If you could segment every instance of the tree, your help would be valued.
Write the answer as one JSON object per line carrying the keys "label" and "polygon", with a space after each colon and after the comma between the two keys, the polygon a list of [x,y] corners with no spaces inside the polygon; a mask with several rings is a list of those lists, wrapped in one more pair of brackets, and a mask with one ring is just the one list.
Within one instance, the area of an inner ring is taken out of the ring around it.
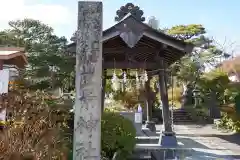
{"label": "tree", "polygon": [[11,33],[7,30],[5,31],[0,31],[0,46],[10,46],[8,47],[12,46],[16,47],[20,47],[24,46],[24,41],[19,39],[13,34]]}
{"label": "tree", "polygon": [[75,64],[72,58],[65,53],[67,41],[65,37],[58,37],[53,33],[53,29],[49,26],[37,20],[29,19],[23,19],[25,20],[9,21],[10,29],[3,32],[0,41],[4,45],[13,45],[23,47],[25,47],[27,53],[29,65],[26,70],[25,77],[31,80],[31,86],[35,88],[41,89],[54,88],[59,86],[66,89],[71,87],[73,83],[74,69]]}
{"label": "tree", "polygon": [[187,41],[185,40],[190,40],[195,37],[202,35],[206,33],[205,29],[202,25],[198,24],[192,24],[188,25],[180,25],[174,26],[170,29],[168,30],[168,34],[171,35],[176,38],[182,40]]}
{"label": "tree", "polygon": [[175,26],[171,28],[167,31],[168,34],[180,40],[193,43],[195,47],[192,53],[189,54],[184,57],[178,62],[177,62],[172,66],[171,66],[175,74],[178,78],[180,80],[186,84],[189,83],[195,83],[198,78],[199,80],[199,76],[205,71],[206,67],[210,67],[215,65],[216,60],[215,57],[221,54],[221,50],[217,49],[217,47],[213,44],[213,40],[210,39],[205,36],[206,31],[205,30],[205,29],[202,25],[198,24],[192,24],[188,25],[181,25]]}
{"label": "tree", "polygon": [[[193,24],[189,25],[181,25],[175,26],[168,30],[168,34],[180,40],[193,43],[195,46],[193,52],[183,57],[182,59],[171,66],[173,71],[175,72],[174,75],[178,78],[179,83],[183,85],[184,91],[183,90],[184,95],[183,99],[184,105],[193,103],[193,95],[192,90],[194,87],[201,86],[200,88],[208,88],[203,91],[203,89],[200,91],[203,93],[202,100],[206,99],[207,91],[210,93],[216,93],[217,97],[222,97],[224,96],[219,94],[225,91],[220,87],[216,87],[218,79],[215,81],[207,81],[203,78],[206,73],[206,70],[210,70],[216,68],[220,62],[218,58],[226,58],[226,52],[217,46],[214,40],[206,37],[205,33],[206,33],[205,29],[202,25],[198,24]],[[214,85],[212,86],[209,89],[209,85]],[[223,77],[224,81],[227,77]]]}

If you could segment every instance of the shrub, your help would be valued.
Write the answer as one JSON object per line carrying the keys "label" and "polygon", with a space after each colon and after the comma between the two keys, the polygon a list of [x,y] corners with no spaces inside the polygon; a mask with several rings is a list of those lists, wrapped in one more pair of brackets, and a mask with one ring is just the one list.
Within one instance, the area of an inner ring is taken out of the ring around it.
{"label": "shrub", "polygon": [[130,120],[126,119],[122,116],[117,113],[109,112],[105,112],[102,116],[102,144],[102,155],[103,155],[108,158],[112,158],[115,152],[121,152],[119,159],[125,159],[120,157],[125,157],[131,154],[135,146],[136,140],[135,141],[136,132],[135,128]]}
{"label": "shrub", "polygon": [[219,127],[226,129],[232,130],[233,131],[240,132],[240,117],[234,113],[235,114],[231,114],[223,113],[223,115],[220,121]]}
{"label": "shrub", "polygon": [[68,112],[58,105],[57,100],[52,98],[49,94],[41,91],[31,92],[27,90],[19,89],[16,91],[11,91],[7,94],[2,96],[2,103],[1,107],[7,108],[8,120],[6,124],[6,128],[0,134],[0,159],[9,159],[13,154],[20,155],[24,157],[28,156],[33,156],[37,159],[61,159],[63,154],[68,151],[68,145],[71,140],[69,136],[65,134],[68,127],[66,123],[68,116]]}

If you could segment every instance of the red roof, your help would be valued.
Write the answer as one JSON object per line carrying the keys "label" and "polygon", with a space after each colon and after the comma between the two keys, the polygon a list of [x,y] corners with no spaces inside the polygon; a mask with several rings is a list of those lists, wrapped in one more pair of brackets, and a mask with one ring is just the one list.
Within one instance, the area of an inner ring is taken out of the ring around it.
{"label": "red roof", "polygon": [[27,63],[27,58],[25,53],[24,48],[14,47],[0,47],[0,60],[3,60],[4,64],[15,65],[20,68],[23,68],[27,65],[28,61]]}

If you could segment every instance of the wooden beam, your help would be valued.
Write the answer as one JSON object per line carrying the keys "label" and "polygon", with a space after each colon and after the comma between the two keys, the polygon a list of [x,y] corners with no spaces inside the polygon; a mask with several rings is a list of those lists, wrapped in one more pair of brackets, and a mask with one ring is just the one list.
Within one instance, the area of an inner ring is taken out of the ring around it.
{"label": "wooden beam", "polygon": [[116,62],[112,61],[112,62],[107,61],[109,62],[104,62],[103,66],[105,70],[106,69],[141,69],[139,68],[146,69],[158,69],[159,67],[158,63],[156,63],[146,62],[146,65],[145,62],[133,62],[135,63],[127,62]]}
{"label": "wooden beam", "polygon": [[[127,79],[136,79],[136,77],[134,76],[129,76],[128,74]],[[108,79],[112,79],[112,75],[108,75],[104,78]],[[123,76],[116,76],[120,79],[123,79]]]}
{"label": "wooden beam", "polygon": [[122,54],[127,53],[131,54],[132,53],[140,53],[138,52],[142,53],[144,52],[148,53],[152,53],[150,52],[155,53],[157,50],[156,49],[148,47],[144,47],[128,48],[117,47],[115,48],[103,48],[103,54],[119,53],[121,54],[122,52]]}
{"label": "wooden beam", "polygon": [[[161,37],[154,34],[152,34],[148,31],[145,31],[143,34],[143,35],[148,37],[158,42],[163,43],[167,45],[171,46],[179,50],[180,51],[185,51],[186,49],[186,45],[185,43],[181,43],[180,40],[178,43],[177,40],[174,40],[172,38],[170,39],[169,37],[165,36],[161,36]],[[175,42],[173,41],[177,41]],[[189,51],[188,49],[187,51]]]}
{"label": "wooden beam", "polygon": [[[147,72],[149,78],[150,77],[157,75],[160,71],[160,70],[164,70],[162,69],[157,69],[155,70],[151,70],[147,71],[148,73]],[[129,73],[127,73],[127,79],[136,79],[136,76],[132,75],[133,74],[129,75]],[[106,77],[104,78],[108,79],[112,79],[112,76],[114,75],[108,74],[104,76]],[[123,75],[117,75],[118,78],[121,79],[123,78]],[[170,72],[168,71],[167,71],[165,72]]]}

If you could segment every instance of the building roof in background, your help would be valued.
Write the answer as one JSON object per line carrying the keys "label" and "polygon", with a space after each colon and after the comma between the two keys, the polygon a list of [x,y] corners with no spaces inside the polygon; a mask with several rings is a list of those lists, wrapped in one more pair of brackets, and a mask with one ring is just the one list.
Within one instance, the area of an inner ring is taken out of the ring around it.
{"label": "building roof in background", "polygon": [[25,53],[24,48],[14,47],[0,47],[0,60],[3,60],[4,62],[4,64],[13,65],[15,65],[20,68],[23,68],[27,65],[28,61],[27,63],[27,58]]}

